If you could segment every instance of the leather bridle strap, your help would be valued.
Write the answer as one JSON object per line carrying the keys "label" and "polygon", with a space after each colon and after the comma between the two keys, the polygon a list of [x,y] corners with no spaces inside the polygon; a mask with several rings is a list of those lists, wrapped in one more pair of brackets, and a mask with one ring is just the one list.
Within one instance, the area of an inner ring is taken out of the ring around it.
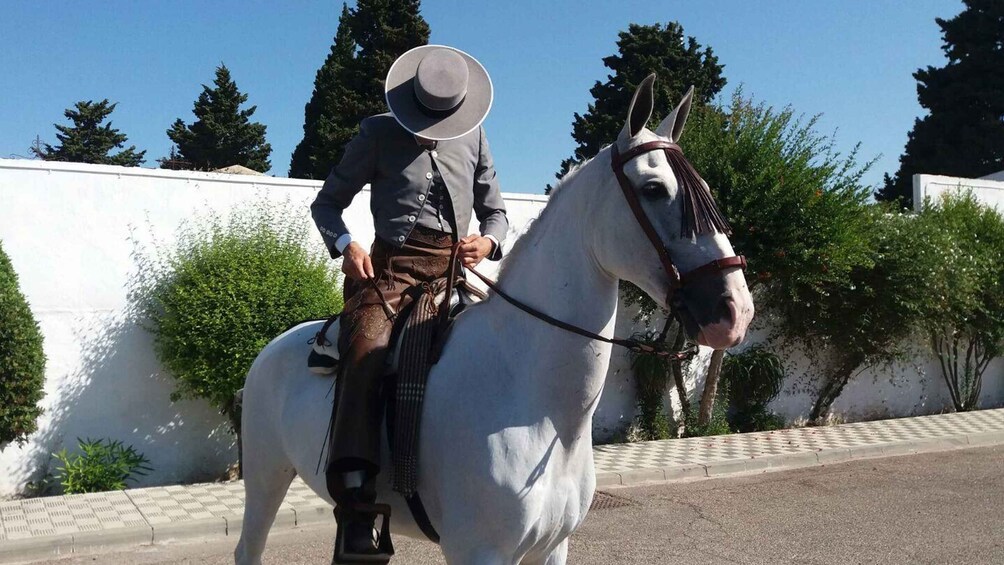
{"label": "leather bridle strap", "polygon": [[745,257],[741,255],[717,259],[681,275],[673,262],[669,252],[643,209],[636,193],[623,170],[625,164],[638,156],[655,150],[672,151],[681,151],[677,144],[662,139],[637,145],[620,155],[615,143],[611,148],[611,164],[619,185],[636,220],[657,253],[661,264],[670,281],[669,296],[666,303],[671,303],[673,293],[694,280],[735,266],[745,271],[746,263]]}
{"label": "leather bridle strap", "polygon": [[681,284],[685,285],[691,282],[695,279],[734,267],[738,267],[745,272],[747,265],[745,256],[739,255],[715,260],[684,274],[680,278]]}
{"label": "leather bridle strap", "polygon": [[670,282],[669,294],[672,295],[682,284],[681,277],[660,237],[649,219],[643,210],[637,196],[623,170],[624,164],[641,154],[658,149],[666,149],[674,144],[661,140],[642,144],[631,149],[622,156],[618,152],[616,144],[612,145],[612,167],[627,202],[638,223],[656,251],[663,268]]}

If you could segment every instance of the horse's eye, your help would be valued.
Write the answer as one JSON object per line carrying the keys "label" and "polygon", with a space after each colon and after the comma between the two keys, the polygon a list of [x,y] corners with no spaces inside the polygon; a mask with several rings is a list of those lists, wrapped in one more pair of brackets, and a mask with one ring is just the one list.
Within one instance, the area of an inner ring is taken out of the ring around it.
{"label": "horse's eye", "polygon": [[646,198],[655,199],[668,195],[668,193],[662,183],[655,181],[651,181],[644,184],[641,188],[641,192]]}

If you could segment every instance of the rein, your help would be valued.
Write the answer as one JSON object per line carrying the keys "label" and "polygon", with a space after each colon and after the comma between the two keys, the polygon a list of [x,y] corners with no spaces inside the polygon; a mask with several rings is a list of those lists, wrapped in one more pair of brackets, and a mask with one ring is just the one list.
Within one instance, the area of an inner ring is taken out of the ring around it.
{"label": "rein", "polygon": [[[554,318],[514,298],[506,293],[493,281],[473,268],[467,267],[468,270],[476,276],[493,291],[511,304],[523,311],[551,325],[587,338],[627,348],[631,351],[637,353],[650,354],[673,360],[685,360],[693,357],[697,352],[697,348],[692,348],[679,352],[672,352],[657,348],[638,340],[613,337],[608,338],[585,329]],[[670,321],[667,319],[667,329]],[[664,328],[663,335],[667,332]]]}
{"label": "rein", "polygon": [[[682,160],[682,151],[677,144],[662,140],[656,140],[633,147],[622,155],[617,150],[616,145],[612,146],[611,165],[623,193],[636,220],[657,253],[661,264],[670,281],[670,287],[666,302],[671,305],[676,292],[694,280],[732,268],[746,269],[746,260],[743,254],[714,260],[681,275],[673,262],[668,248],[664,245],[655,228],[644,211],[636,193],[623,171],[624,164],[641,155],[656,150],[664,150],[669,161],[671,151],[678,151]],[[608,338],[580,327],[552,317],[514,298],[502,290],[497,283],[474,269],[467,266],[469,271],[479,278],[485,285],[509,303],[528,314],[561,329],[590,339],[624,347],[635,353],[650,354],[676,361],[692,358],[697,352],[697,347],[692,347],[680,352],[671,352],[634,339]],[[440,312],[441,328],[448,317],[449,304],[459,263],[457,257],[461,243],[457,243],[452,250],[445,307]],[[681,190],[693,190],[705,189],[699,183],[699,179],[685,179],[682,172],[674,169]],[[671,319],[676,316],[671,316],[660,335],[659,342],[664,341]],[[715,211],[718,220],[724,221]],[[706,197],[710,202],[710,193]]]}

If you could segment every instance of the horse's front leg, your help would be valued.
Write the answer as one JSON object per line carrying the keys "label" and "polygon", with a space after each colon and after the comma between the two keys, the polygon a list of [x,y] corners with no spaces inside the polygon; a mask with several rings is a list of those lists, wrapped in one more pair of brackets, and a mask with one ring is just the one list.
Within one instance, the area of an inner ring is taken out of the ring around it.
{"label": "horse's front leg", "polygon": [[523,560],[521,565],[565,565],[567,558],[569,539],[567,537],[556,547],[555,547],[549,555],[543,559],[539,560]]}
{"label": "horse's front leg", "polygon": [[516,565],[515,559],[511,554],[506,554],[499,550],[491,548],[477,548],[473,547],[457,548],[452,548],[444,544],[442,547],[443,554],[448,565]]}

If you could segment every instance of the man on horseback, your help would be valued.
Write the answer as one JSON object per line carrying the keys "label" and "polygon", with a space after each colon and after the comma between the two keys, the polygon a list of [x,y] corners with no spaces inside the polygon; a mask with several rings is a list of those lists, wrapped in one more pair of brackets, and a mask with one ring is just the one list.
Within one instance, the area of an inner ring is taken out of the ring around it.
{"label": "man on horseback", "polygon": [[[380,472],[380,437],[383,401],[381,393],[392,326],[404,294],[409,288],[447,276],[452,247],[459,242],[458,260],[472,267],[485,258],[498,261],[509,224],[482,123],[492,103],[492,85],[487,73],[477,60],[453,48],[429,45],[409,50],[393,64],[386,79],[386,99],[391,112],[363,119],[359,134],[347,145],[341,161],[332,170],[310,209],[332,258],[343,257],[345,307],[342,314],[339,344],[341,363],[332,418],[327,473],[328,490],[337,503],[336,516],[347,562],[380,558],[374,536],[375,513],[359,509],[375,502],[374,477]],[[376,238],[369,254],[354,240],[341,216],[352,200],[366,183],[371,186],[371,202]],[[480,235],[467,235],[472,210],[480,223]]]}

